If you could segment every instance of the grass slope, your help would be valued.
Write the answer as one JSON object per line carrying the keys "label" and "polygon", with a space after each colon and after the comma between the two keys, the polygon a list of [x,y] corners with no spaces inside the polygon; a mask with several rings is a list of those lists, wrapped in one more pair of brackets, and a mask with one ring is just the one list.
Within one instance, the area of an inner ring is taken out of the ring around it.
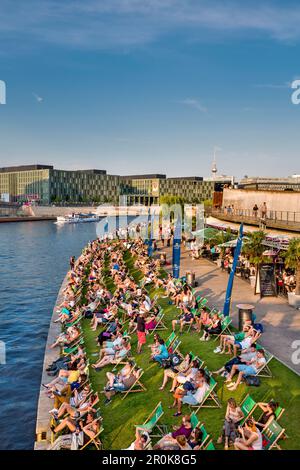
{"label": "grass slope", "polygon": [[[171,426],[179,424],[181,419],[173,417],[174,410],[167,409],[173,400],[167,383],[166,389],[162,392],[158,390],[162,383],[163,371],[157,364],[149,362],[150,352],[148,346],[144,347],[141,355],[135,355],[137,341],[135,333],[132,338],[132,352],[138,365],[144,369],[144,375],[142,380],[147,389],[146,392],[129,394],[123,401],[120,394],[113,398],[113,403],[106,407],[101,404],[104,399],[104,395],[100,394],[100,405],[103,418],[104,433],[102,435],[104,449],[120,449],[128,447],[134,439],[135,430],[134,425],[142,423],[161,400],[165,414],[161,419],[162,422]],[[280,442],[282,449],[300,449],[300,430],[298,425],[300,418],[300,377],[279,362],[274,359],[270,363],[274,378],[262,378],[260,387],[248,387],[243,384],[234,392],[230,392],[223,384],[223,379],[219,378],[217,392],[223,407],[219,409],[201,409],[198,414],[198,418],[205,423],[207,429],[215,444],[222,426],[225,412],[227,399],[233,396],[239,403],[248,392],[257,401],[267,401],[273,398],[285,408],[285,412],[279,423],[285,428],[289,438]],[[213,341],[205,342],[200,342],[198,333],[192,332],[182,334],[180,352],[185,353],[192,351],[205,361],[205,365],[211,370],[215,370],[223,365],[228,356],[214,354],[213,350],[217,343]],[[83,320],[83,326],[86,348],[92,364],[96,361],[98,349],[95,340],[98,333],[90,331],[89,320]],[[169,304],[169,300],[161,298],[158,303],[163,307],[165,315],[164,319],[169,329],[161,332],[162,338],[167,338],[171,330],[171,320],[178,315],[178,309]],[[102,391],[106,381],[106,372],[112,369],[112,366],[108,366],[103,370],[97,373],[90,367],[90,379],[95,390]],[[137,281],[141,279],[141,273],[134,268],[133,261],[130,255],[126,253],[125,260],[131,273]],[[107,276],[107,287],[113,290],[114,285],[111,279]],[[147,337],[147,345],[153,343],[152,335]],[[183,408],[183,413],[190,413],[186,404]],[[150,289],[150,297],[158,292]],[[222,449],[221,445],[216,447]]]}

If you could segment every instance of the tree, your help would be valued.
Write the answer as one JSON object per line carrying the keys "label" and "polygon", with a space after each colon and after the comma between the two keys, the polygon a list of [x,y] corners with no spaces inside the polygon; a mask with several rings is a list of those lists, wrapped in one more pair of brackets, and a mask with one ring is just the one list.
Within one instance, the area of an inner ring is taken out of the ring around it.
{"label": "tree", "polygon": [[252,234],[247,235],[248,239],[244,242],[243,247],[243,253],[247,255],[249,258],[250,263],[254,264],[256,267],[262,262],[266,259],[263,255],[266,247],[262,244],[265,239],[266,235],[264,231],[260,230],[250,233]]}
{"label": "tree", "polygon": [[[210,246],[221,245],[230,241],[234,238],[233,237],[230,227],[225,230],[227,231],[219,231],[214,238],[213,238],[209,241],[210,245]],[[226,249],[226,247],[221,247],[221,253],[223,259]]]}
{"label": "tree", "polygon": [[290,241],[288,249],[284,256],[285,258],[285,264],[287,268],[294,269],[296,273],[296,288],[295,293],[296,295],[300,295],[300,238],[294,238]]}

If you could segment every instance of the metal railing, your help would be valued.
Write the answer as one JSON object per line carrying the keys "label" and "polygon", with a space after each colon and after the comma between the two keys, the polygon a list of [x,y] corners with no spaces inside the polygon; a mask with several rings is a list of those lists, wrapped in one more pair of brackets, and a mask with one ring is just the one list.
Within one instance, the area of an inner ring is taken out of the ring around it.
{"label": "metal railing", "polygon": [[223,209],[213,209],[212,214],[214,216],[225,216],[229,218],[233,218],[238,217],[249,220],[258,222],[263,219],[267,222],[269,221],[276,222],[282,222],[288,224],[300,224],[300,212],[286,211],[280,211],[268,210],[266,216],[267,217],[263,217],[259,210],[255,213],[252,209],[239,209],[225,208]]}

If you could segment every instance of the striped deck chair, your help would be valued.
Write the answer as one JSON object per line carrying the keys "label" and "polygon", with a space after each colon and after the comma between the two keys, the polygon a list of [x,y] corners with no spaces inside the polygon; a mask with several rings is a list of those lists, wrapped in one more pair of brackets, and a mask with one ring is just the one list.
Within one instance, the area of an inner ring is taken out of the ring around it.
{"label": "striped deck chair", "polygon": [[270,450],[275,447],[279,450],[281,450],[280,446],[279,446],[278,442],[283,435],[284,435],[285,431],[277,422],[278,421],[273,420],[269,425],[264,428],[262,433],[263,437],[266,442],[264,446],[264,450]]}
{"label": "striped deck chair", "polygon": [[[137,425],[135,426],[143,429],[148,432],[151,437],[154,438],[158,438],[163,436],[167,433],[167,429],[166,425],[160,424],[158,424],[159,421],[164,414],[164,413],[161,401],[158,404],[145,421],[142,425]],[[156,433],[155,435],[154,433],[154,429]]]}
{"label": "striped deck chair", "polygon": [[126,396],[130,393],[134,393],[146,391],[146,387],[142,384],[140,380],[144,373],[145,372],[141,369],[139,369],[138,372],[139,372],[137,377],[133,385],[127,391],[123,391],[121,392],[123,395],[122,400],[126,398]]}
{"label": "striped deck chair", "polygon": [[221,320],[221,325],[222,329],[219,335],[215,335],[214,341],[217,341],[220,337],[221,335],[226,334],[230,335],[232,334],[230,329],[229,327],[232,322],[232,320],[229,316],[225,316],[223,320]]}
{"label": "striped deck chair", "polygon": [[72,323],[72,321],[65,324],[66,329],[67,328],[73,326],[74,326],[79,323],[80,323],[81,319],[82,321],[83,316],[81,313]]}
{"label": "striped deck chair", "polygon": [[76,340],[72,346],[64,347],[62,351],[62,355],[68,355],[73,354],[78,350],[78,346],[84,344],[84,339],[82,335],[81,335],[79,339]]}

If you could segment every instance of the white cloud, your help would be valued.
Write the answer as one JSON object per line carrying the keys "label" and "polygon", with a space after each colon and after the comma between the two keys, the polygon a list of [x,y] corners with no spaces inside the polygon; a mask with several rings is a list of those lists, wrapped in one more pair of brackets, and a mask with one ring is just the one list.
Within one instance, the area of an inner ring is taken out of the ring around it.
{"label": "white cloud", "polygon": [[152,42],[165,35],[179,31],[198,40],[219,34],[223,35],[242,34],[248,37],[257,36],[285,41],[298,41],[300,37],[300,6],[288,1],[282,2],[281,6],[266,0],[251,0],[241,2],[237,0],[228,0],[224,2],[220,0],[66,0],[13,0],[1,0],[0,9],[0,36],[1,44],[19,39],[44,43],[53,43],[61,45],[88,48],[102,49],[138,46]]}
{"label": "white cloud", "polygon": [[192,98],[186,98],[182,100],[177,101],[179,102],[178,103],[195,109],[204,113],[208,112],[207,111],[207,109],[198,99]]}

